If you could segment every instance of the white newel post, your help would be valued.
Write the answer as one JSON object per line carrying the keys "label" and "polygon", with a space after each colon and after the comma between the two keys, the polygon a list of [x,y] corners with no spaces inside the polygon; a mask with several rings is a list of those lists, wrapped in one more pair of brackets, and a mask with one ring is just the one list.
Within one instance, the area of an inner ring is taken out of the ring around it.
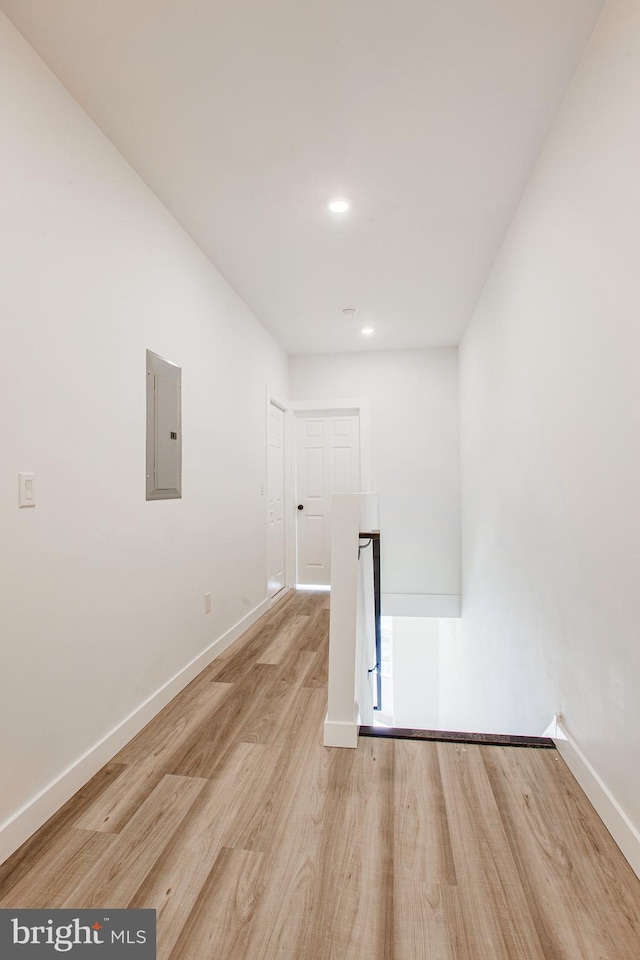
{"label": "white newel post", "polygon": [[333,498],[332,518],[331,571],[331,600],[328,689],[328,708],[324,726],[324,746],[345,747],[357,747],[358,737],[358,708],[355,698],[355,688],[358,580],[358,541],[360,526],[360,494],[335,494]]}

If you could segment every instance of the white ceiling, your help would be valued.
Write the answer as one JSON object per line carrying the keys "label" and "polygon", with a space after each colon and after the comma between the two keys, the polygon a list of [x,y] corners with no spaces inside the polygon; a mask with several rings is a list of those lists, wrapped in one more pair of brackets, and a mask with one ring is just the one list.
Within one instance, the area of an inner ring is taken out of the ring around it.
{"label": "white ceiling", "polygon": [[[322,352],[452,345],[459,341],[560,103],[601,10],[602,0],[201,0],[0,0],[1,8],[289,353]],[[328,214],[325,202],[336,194],[352,199],[352,212],[342,217]],[[358,330],[367,322],[376,328],[376,337],[364,341]],[[358,307],[356,319],[345,320],[342,308]]]}

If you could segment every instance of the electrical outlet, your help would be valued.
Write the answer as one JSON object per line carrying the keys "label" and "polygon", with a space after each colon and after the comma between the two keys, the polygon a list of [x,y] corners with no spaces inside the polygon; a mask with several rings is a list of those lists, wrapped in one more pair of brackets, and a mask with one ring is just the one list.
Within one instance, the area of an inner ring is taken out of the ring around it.
{"label": "electrical outlet", "polygon": [[211,592],[206,592],[204,595],[204,610],[205,614],[211,613]]}

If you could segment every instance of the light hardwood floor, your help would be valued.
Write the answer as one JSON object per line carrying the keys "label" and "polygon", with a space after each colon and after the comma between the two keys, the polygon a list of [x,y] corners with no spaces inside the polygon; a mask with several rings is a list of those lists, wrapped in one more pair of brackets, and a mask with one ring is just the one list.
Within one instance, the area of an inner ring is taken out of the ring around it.
{"label": "light hardwood floor", "polygon": [[289,594],[195,680],[110,763],[0,869],[0,907],[155,907],[158,914],[158,957],[167,960],[551,960],[638,960],[640,956],[640,884],[558,755],[551,750],[363,739],[357,751],[323,748],[322,727],[326,706],[327,594]]}

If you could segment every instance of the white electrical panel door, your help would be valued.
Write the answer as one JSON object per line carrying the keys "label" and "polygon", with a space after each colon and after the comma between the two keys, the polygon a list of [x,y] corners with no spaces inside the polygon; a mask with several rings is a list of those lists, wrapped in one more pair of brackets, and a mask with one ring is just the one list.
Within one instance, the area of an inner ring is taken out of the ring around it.
{"label": "white electrical panel door", "polygon": [[146,500],[181,498],[182,478],[181,383],[181,368],[147,350],[147,425]]}

